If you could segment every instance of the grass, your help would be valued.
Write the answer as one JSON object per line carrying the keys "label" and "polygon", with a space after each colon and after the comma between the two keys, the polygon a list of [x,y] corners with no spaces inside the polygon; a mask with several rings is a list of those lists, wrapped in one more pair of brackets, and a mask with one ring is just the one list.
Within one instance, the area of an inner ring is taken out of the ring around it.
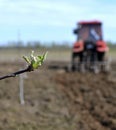
{"label": "grass", "polygon": [[110,48],[109,55],[112,57],[116,57],[116,48]]}
{"label": "grass", "polygon": [[71,53],[71,49],[56,49],[48,48],[49,49],[42,48],[3,48],[1,49],[0,50],[0,60],[3,61],[7,61],[11,60],[9,61],[21,60],[23,55],[28,55],[26,56],[30,55],[30,53],[33,49],[36,55],[37,54],[38,54],[39,51],[41,55],[42,54],[47,51],[48,51],[47,60],[69,60],[70,58]]}
{"label": "grass", "polygon": [[[48,51],[47,60],[49,61],[53,61],[53,60],[57,61],[61,60],[59,61],[70,61],[72,52],[72,51],[71,47],[70,49],[68,48],[64,49],[66,48],[1,48],[0,51],[0,61],[9,61],[9,60],[11,61],[20,60],[18,61],[23,60],[22,56],[24,55],[28,55],[26,56],[30,55],[30,53],[33,49],[35,52],[35,54],[38,54],[39,51],[41,55],[42,54],[47,51]],[[108,54],[109,57],[114,58],[115,58],[116,54],[116,50],[115,48],[111,48]]]}

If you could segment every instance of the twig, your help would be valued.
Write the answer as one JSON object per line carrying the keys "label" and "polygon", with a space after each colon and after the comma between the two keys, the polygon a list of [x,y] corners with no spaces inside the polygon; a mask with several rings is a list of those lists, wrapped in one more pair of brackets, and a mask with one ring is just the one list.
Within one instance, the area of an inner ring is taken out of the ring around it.
{"label": "twig", "polygon": [[29,66],[25,69],[12,73],[4,76],[0,77],[0,80],[7,78],[14,77],[20,74],[27,72],[33,71],[33,69],[31,65]]}
{"label": "twig", "polygon": [[40,55],[34,56],[34,52],[33,50],[30,56],[31,57],[23,56],[23,57],[28,64],[29,64],[27,68],[13,73],[0,77],[0,80],[7,78],[14,77],[20,74],[27,72],[34,71],[34,69],[38,69],[39,66],[41,66],[46,57],[47,53],[48,52],[44,53],[41,57]]}

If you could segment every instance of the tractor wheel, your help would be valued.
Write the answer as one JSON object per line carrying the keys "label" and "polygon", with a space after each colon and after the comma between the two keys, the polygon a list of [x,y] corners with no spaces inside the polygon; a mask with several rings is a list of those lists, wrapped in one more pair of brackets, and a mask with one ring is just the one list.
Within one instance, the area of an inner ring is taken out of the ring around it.
{"label": "tractor wheel", "polygon": [[72,71],[77,71],[79,67],[79,57],[78,53],[73,53],[72,56],[72,64],[71,62],[72,66],[71,69],[72,67]]}
{"label": "tractor wheel", "polygon": [[74,65],[72,65],[71,69],[72,71],[76,71],[76,66]]}
{"label": "tractor wheel", "polygon": [[106,73],[110,72],[111,68],[111,59],[109,59],[108,56],[107,58],[105,54],[104,60],[102,64],[101,71]]}

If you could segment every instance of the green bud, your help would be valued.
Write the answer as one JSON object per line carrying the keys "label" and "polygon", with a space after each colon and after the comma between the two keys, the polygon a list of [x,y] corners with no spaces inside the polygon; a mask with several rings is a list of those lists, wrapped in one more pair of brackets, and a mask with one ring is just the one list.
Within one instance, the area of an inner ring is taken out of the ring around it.
{"label": "green bud", "polygon": [[47,54],[47,52],[40,56],[41,55],[35,56],[34,57],[34,52],[33,50],[30,56],[31,57],[23,56],[23,57],[26,62],[34,69],[38,69],[38,67],[42,65],[42,64],[46,58]]}

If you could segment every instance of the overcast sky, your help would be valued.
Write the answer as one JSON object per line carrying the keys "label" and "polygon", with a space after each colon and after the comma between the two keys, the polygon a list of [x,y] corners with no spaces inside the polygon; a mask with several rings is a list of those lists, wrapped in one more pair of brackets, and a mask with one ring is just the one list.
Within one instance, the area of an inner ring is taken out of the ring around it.
{"label": "overcast sky", "polygon": [[76,38],[74,34],[73,36],[72,30],[76,27],[76,23],[81,20],[99,20],[103,22],[103,26],[104,38],[106,40],[110,40],[114,42],[116,42],[116,0],[0,0],[0,43],[3,43],[9,41],[17,41],[18,39],[18,35],[20,35],[20,39],[26,42],[27,41],[38,41],[45,42],[58,41],[60,42],[65,41],[74,42]]}

